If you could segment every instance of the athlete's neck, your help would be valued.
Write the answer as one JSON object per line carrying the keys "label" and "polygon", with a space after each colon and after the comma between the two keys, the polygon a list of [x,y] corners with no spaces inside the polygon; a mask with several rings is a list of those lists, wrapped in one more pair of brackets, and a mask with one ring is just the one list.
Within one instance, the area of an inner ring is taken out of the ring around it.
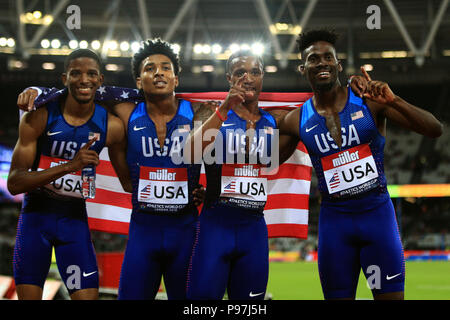
{"label": "athlete's neck", "polygon": [[325,110],[334,110],[340,107],[340,102],[342,98],[346,98],[347,91],[346,87],[342,87],[341,85],[336,85],[331,89],[326,91],[320,90],[314,90],[313,102],[316,109]]}
{"label": "athlete's neck", "polygon": [[66,99],[62,104],[62,113],[68,123],[72,125],[79,125],[80,122],[84,122],[90,118],[94,112],[95,108],[95,104],[93,100],[88,102],[84,103],[78,101],[70,94],[68,94]]}
{"label": "athlete's neck", "polygon": [[245,103],[241,104],[234,108],[235,112],[242,118],[246,119],[251,118],[257,116],[259,117],[260,114],[258,104],[258,100],[255,100],[248,103]]}
{"label": "athlete's neck", "polygon": [[161,96],[152,96],[146,95],[146,99],[147,111],[150,116],[172,116],[176,113],[178,106],[178,100],[173,93],[173,95]]}

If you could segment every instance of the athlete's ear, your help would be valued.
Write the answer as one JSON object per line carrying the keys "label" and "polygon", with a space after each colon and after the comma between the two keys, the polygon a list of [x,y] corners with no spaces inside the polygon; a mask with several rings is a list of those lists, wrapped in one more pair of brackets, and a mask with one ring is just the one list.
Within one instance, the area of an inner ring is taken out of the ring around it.
{"label": "athlete's ear", "polygon": [[141,80],[140,76],[139,78],[138,76],[136,79],[136,85],[138,89],[142,89]]}
{"label": "athlete's ear", "polygon": [[179,80],[178,76],[175,76],[175,88],[177,88],[179,84]]}
{"label": "athlete's ear", "polygon": [[304,64],[301,64],[298,66],[298,70],[304,77],[305,73],[305,66]]}
{"label": "athlete's ear", "polygon": [[341,63],[339,59],[338,62],[338,71],[341,72],[343,71],[343,68]]}
{"label": "athlete's ear", "polygon": [[61,80],[64,86],[67,87],[66,83],[67,81],[67,75],[66,73],[62,73],[61,78]]}
{"label": "athlete's ear", "polygon": [[99,78],[99,82],[100,86],[103,85],[104,79],[104,74],[100,74]]}

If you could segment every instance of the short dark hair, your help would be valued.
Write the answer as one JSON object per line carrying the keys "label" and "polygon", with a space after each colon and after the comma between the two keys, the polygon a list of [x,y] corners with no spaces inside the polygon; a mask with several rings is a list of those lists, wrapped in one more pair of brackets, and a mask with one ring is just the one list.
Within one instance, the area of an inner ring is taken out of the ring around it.
{"label": "short dark hair", "polygon": [[141,46],[139,50],[133,55],[131,63],[132,65],[132,72],[135,79],[137,79],[140,75],[141,64],[144,59],[151,55],[157,54],[161,54],[167,56],[171,61],[173,65],[175,75],[178,75],[181,70],[179,56],[174,50],[171,44],[159,38],[149,39],[145,41],[141,42]]}
{"label": "short dark hair", "polygon": [[312,30],[299,34],[297,41],[298,48],[300,53],[303,53],[304,50],[314,43],[318,41],[324,41],[330,43],[334,48],[336,43],[339,36],[333,29],[315,29],[317,30]]}
{"label": "short dark hair", "polygon": [[231,70],[229,69],[231,68],[233,59],[240,57],[249,56],[256,58],[260,63],[263,68],[264,68],[264,62],[261,56],[252,52],[251,50],[247,49],[243,49],[235,52],[228,58],[226,65],[226,73],[230,73]]}
{"label": "short dark hair", "polygon": [[64,64],[64,69],[66,72],[71,61],[77,59],[77,58],[86,57],[95,60],[98,64],[100,70],[102,67],[102,63],[100,57],[93,51],[89,49],[77,49],[73,51],[66,57]]}

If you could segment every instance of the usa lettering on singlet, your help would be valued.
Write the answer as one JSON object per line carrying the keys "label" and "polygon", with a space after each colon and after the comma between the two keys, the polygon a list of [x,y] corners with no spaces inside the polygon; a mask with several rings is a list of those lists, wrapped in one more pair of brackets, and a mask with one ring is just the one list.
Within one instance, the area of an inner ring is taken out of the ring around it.
{"label": "usa lettering on singlet", "polygon": [[321,159],[323,171],[329,194],[337,194],[341,196],[348,195],[352,196],[369,191],[378,185],[378,174],[375,162],[368,144],[364,144],[325,157]]}
{"label": "usa lettering on singlet", "polygon": [[189,203],[187,168],[162,168],[146,167],[140,166],[140,173],[138,199],[141,209],[151,209],[167,211],[175,211],[179,210]]}
{"label": "usa lettering on singlet", "polygon": [[220,198],[223,200],[226,199],[229,204],[234,204],[240,207],[248,209],[261,210],[263,209],[267,200],[267,179],[261,172],[262,166],[255,164],[224,164],[222,167],[221,190]]}
{"label": "usa lettering on singlet", "polygon": [[148,116],[145,102],[138,104],[131,115],[128,127],[128,144],[127,161],[130,168],[133,185],[133,207],[143,211],[167,213],[175,213],[186,207],[189,203],[189,166],[182,161],[182,150],[187,137],[190,131],[193,114],[191,105],[188,101],[180,100],[176,116],[166,124],[166,136],[162,145],[160,145],[154,124]]}
{"label": "usa lettering on singlet", "polygon": [[300,132],[302,140],[307,148],[313,165],[317,173],[319,190],[325,197],[338,198],[345,198],[362,195],[376,188],[382,191],[385,190],[386,181],[383,170],[383,151],[385,139],[378,131],[369,109],[361,98],[357,97],[349,89],[347,103],[343,110],[339,113],[342,143],[340,147],[336,143],[328,130],[325,118],[316,112],[311,98],[304,104],[301,111]]}
{"label": "usa lettering on singlet", "polygon": [[[40,139],[43,139],[42,153],[39,156],[39,162],[35,170],[40,171],[64,164],[73,159],[78,151],[92,138],[96,136],[97,140],[92,144],[91,149],[99,153],[104,146],[106,137],[107,119],[107,113],[105,109],[100,106],[96,105],[93,116],[84,124],[80,126],[70,126],[64,119],[60,111],[59,103],[54,102],[47,105],[48,117],[46,129]],[[76,198],[82,198],[82,191],[81,170],[76,172],[72,172],[41,187],[49,196]]]}
{"label": "usa lettering on singlet", "polygon": [[[270,162],[272,140],[275,126],[275,121],[271,115],[264,111],[261,111],[261,119],[257,122],[255,130],[246,130],[246,121],[238,116],[233,110],[229,110],[227,122],[226,120],[222,126],[221,133],[224,138],[223,149],[223,164],[221,165],[220,188],[219,202],[230,206],[258,211],[262,212],[266,203],[268,190],[267,181],[267,176],[264,169],[268,166]],[[253,136],[250,140],[248,135]]]}

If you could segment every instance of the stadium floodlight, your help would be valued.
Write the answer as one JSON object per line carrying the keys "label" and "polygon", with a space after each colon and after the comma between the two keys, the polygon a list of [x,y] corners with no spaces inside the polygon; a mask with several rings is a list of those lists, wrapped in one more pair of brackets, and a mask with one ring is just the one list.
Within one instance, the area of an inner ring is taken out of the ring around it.
{"label": "stadium floodlight", "polygon": [[273,65],[269,65],[265,67],[265,72],[270,73],[274,73],[278,71],[278,70],[277,66]]}
{"label": "stadium floodlight", "polygon": [[106,44],[106,48],[110,50],[116,50],[118,48],[118,44],[117,41],[113,40],[109,41]]}
{"label": "stadium floodlight", "polygon": [[78,46],[78,41],[76,40],[71,40],[70,39],[69,44],[70,49],[76,49]]}
{"label": "stadium floodlight", "polygon": [[8,47],[14,47],[15,45],[15,40],[12,38],[8,38],[7,41],[7,43],[6,43]]}
{"label": "stadium floodlight", "polygon": [[34,11],[33,13],[33,17],[36,19],[40,19],[42,17],[42,13],[39,11]]}
{"label": "stadium floodlight", "polygon": [[209,44],[206,44],[202,45],[202,53],[205,54],[210,54],[211,52],[211,46]]}
{"label": "stadium floodlight", "polygon": [[101,44],[99,40],[93,40],[91,43],[91,45],[92,49],[97,50],[99,50],[101,46]]}
{"label": "stadium floodlight", "polygon": [[105,70],[114,72],[119,70],[119,66],[116,64],[106,64],[105,66]]}
{"label": "stadium floodlight", "polygon": [[130,45],[128,41],[122,41],[120,44],[120,49],[123,51],[128,51],[130,49]]}
{"label": "stadium floodlight", "polygon": [[88,48],[88,42],[85,40],[83,40],[79,42],[79,46],[81,49],[85,49]]}
{"label": "stadium floodlight", "polygon": [[240,45],[240,50],[246,51],[251,49],[250,45],[246,44],[248,43],[244,43]]}
{"label": "stadium floodlight", "polygon": [[203,65],[201,68],[202,72],[209,73],[214,71],[214,66],[212,65]]}
{"label": "stadium floodlight", "polygon": [[141,46],[139,42],[135,41],[133,43],[132,41],[131,48],[132,52],[135,53],[139,50]]}
{"label": "stadium floodlight", "polygon": [[43,19],[43,24],[46,25],[50,25],[53,21],[53,16],[51,15],[45,15]]}
{"label": "stadium floodlight", "polygon": [[264,52],[264,45],[258,42],[254,43],[253,43],[251,47],[252,52],[257,55],[262,55]]}
{"label": "stadium floodlight", "polygon": [[1,37],[3,38],[0,38],[0,46],[3,47],[7,45],[7,39],[5,37]]}
{"label": "stadium floodlight", "polygon": [[232,52],[230,53],[234,53],[240,50],[240,48],[239,44],[235,43],[234,43],[230,45],[229,50]]}
{"label": "stadium floodlight", "polygon": [[181,46],[179,44],[175,43],[172,45],[172,48],[175,54],[179,54],[180,50],[181,50]]}
{"label": "stadium floodlight", "polygon": [[194,45],[193,50],[195,54],[201,54],[203,51],[203,45],[199,43],[198,43]]}
{"label": "stadium floodlight", "polygon": [[222,46],[219,44],[213,44],[211,49],[212,49],[213,54],[220,54],[222,51]]}
{"label": "stadium floodlight", "polygon": [[55,49],[56,49],[60,48],[61,44],[61,42],[57,39],[53,39],[51,42],[51,47]]}
{"label": "stadium floodlight", "polygon": [[46,62],[42,64],[42,68],[45,70],[54,70],[56,67],[55,63],[51,62]]}
{"label": "stadium floodlight", "polygon": [[49,48],[50,46],[50,41],[47,39],[42,39],[40,45],[41,43],[41,47],[45,49]]}

